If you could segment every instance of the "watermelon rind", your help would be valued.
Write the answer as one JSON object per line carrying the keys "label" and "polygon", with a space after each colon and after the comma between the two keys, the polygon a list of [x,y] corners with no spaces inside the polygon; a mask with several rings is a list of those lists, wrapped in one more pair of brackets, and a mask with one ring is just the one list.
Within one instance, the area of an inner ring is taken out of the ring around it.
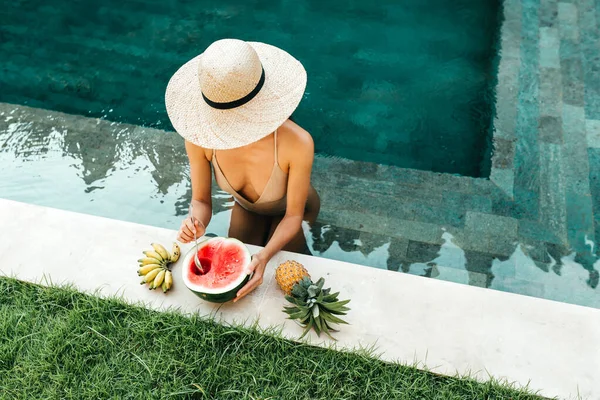
{"label": "watermelon rind", "polygon": [[[187,253],[183,261],[182,275],[185,286],[191,291],[199,297],[204,300],[215,303],[224,303],[233,300],[236,296],[238,291],[250,280],[250,272],[240,274],[240,277],[224,288],[209,288],[190,281],[188,277],[188,269],[196,250],[194,245]],[[199,251],[203,247],[217,240],[224,240],[235,243],[247,254],[246,267],[250,264],[251,258],[250,251],[244,243],[234,238],[222,237],[212,237],[198,243],[198,247]]]}

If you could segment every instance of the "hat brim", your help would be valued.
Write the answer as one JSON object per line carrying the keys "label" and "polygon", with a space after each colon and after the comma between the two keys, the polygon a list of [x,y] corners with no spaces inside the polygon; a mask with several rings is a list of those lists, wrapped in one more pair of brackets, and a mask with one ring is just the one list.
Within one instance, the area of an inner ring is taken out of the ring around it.
{"label": "hat brim", "polygon": [[199,61],[202,54],[187,62],[172,76],[166,89],[165,102],[168,115],[175,130],[185,139],[201,147],[220,150],[236,148],[255,142],[270,134],[288,119],[299,104],[306,88],[307,74],[301,63],[282,49],[261,42],[247,42],[257,53],[262,63],[265,73],[265,82],[259,93],[251,100],[242,106],[226,110],[213,109],[203,99],[198,76]]}

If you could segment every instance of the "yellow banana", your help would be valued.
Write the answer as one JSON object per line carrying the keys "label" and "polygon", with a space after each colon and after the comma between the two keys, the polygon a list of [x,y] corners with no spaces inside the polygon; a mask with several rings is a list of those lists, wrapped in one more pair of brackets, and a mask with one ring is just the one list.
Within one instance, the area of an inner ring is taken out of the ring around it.
{"label": "yellow banana", "polygon": [[145,275],[145,282],[148,283],[152,282],[159,273],[165,270],[162,268],[157,268],[152,270]]}
{"label": "yellow banana", "polygon": [[181,253],[179,245],[177,243],[173,243],[172,251],[171,253],[170,262],[175,263],[179,258]]}
{"label": "yellow banana", "polygon": [[164,293],[166,293],[169,289],[167,287],[166,281],[163,281],[162,286],[161,284],[163,292]]}
{"label": "yellow banana", "polygon": [[150,264],[162,264],[162,260],[154,258],[146,257],[148,258],[144,258],[137,260],[141,267],[142,266]]}
{"label": "yellow banana", "polygon": [[142,266],[139,270],[138,268],[138,275],[143,276],[141,275],[145,275],[151,271],[156,268],[161,268],[162,266],[158,264],[150,264]]}
{"label": "yellow banana", "polygon": [[147,256],[145,257],[153,258],[158,260],[161,262],[165,261],[165,260],[160,254],[155,251],[144,251],[143,254]]}
{"label": "yellow banana", "polygon": [[156,289],[154,288],[160,287],[164,280],[165,274],[165,270],[163,269],[157,274],[152,284],[151,285],[151,289]]}
{"label": "yellow banana", "polygon": [[[166,285],[166,289],[168,290],[171,288],[173,280],[172,277],[172,272],[169,270],[167,270],[165,275],[165,279],[164,282]],[[163,289],[164,291],[164,286]]]}
{"label": "yellow banana", "polygon": [[151,243],[151,245],[157,253],[161,256],[163,260],[168,261],[170,260],[170,256],[167,250],[161,244],[155,243]]}

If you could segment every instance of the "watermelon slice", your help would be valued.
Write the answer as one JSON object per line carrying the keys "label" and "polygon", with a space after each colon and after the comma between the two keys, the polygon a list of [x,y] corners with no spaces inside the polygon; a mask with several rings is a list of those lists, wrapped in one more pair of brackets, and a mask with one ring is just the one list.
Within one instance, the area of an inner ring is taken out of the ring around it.
{"label": "watermelon slice", "polygon": [[210,302],[223,303],[234,299],[238,291],[246,284],[250,277],[248,269],[251,259],[250,251],[245,244],[238,240],[231,238],[215,237],[198,244],[198,257],[202,265],[202,271],[197,268],[194,261],[195,246],[185,257],[182,270],[184,284],[193,292],[201,298]]}

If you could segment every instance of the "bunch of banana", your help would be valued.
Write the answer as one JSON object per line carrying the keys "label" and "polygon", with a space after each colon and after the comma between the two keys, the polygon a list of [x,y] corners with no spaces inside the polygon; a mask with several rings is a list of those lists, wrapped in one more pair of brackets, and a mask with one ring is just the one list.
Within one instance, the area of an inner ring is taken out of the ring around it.
{"label": "bunch of banana", "polygon": [[179,258],[181,253],[178,244],[174,243],[170,254],[162,245],[156,243],[152,243],[153,250],[143,251],[145,257],[138,260],[139,264],[138,275],[143,276],[141,284],[149,283],[149,289],[152,290],[160,287],[165,294],[171,287],[173,282],[172,273],[169,268],[169,265],[176,262]]}

